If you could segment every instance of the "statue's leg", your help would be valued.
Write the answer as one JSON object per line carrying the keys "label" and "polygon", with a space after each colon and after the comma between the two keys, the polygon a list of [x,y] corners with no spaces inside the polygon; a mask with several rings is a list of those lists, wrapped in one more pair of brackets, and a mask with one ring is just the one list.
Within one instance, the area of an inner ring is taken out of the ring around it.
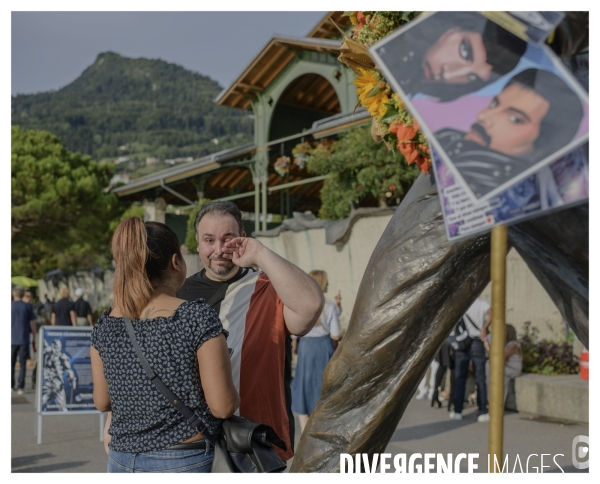
{"label": "statue's leg", "polygon": [[346,335],[326,369],[321,397],[302,436],[291,468],[291,472],[334,472],[339,469],[340,453],[379,453],[384,451],[415,389],[437,351],[456,323],[489,282],[490,252],[489,235],[452,243],[447,240],[437,190],[432,176],[421,174],[392,218],[373,253],[362,281]]}
{"label": "statue's leg", "polygon": [[585,347],[589,348],[589,228],[589,203],[542,217],[510,227],[509,232],[510,243],[514,246],[555,303],[564,319]]}

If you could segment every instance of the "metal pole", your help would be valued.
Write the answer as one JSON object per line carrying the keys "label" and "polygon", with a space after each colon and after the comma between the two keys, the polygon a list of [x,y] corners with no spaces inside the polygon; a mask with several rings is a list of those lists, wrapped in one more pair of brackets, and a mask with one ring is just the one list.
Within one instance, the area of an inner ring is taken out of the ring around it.
{"label": "metal pole", "polygon": [[265,177],[262,186],[263,191],[262,192],[262,230],[265,231],[267,230],[267,183],[268,179],[266,175]]}
{"label": "metal pole", "polygon": [[491,473],[496,471],[496,461],[502,468],[503,450],[503,423],[504,409],[505,329],[506,256],[507,252],[507,226],[497,226],[492,228],[491,237],[491,270],[492,292],[492,321],[491,325],[492,341],[490,355],[490,391],[489,412],[490,416],[489,427],[489,449],[490,467]]}
{"label": "metal pole", "polygon": [[258,162],[256,162],[255,167],[249,166],[250,171],[252,175],[252,179],[254,186],[254,195],[255,203],[254,207],[255,217],[255,231],[259,231],[260,198],[260,180],[257,174],[258,168],[257,169]]}
{"label": "metal pole", "polygon": [[37,425],[37,444],[40,445],[41,445],[42,441],[42,416],[39,412],[38,414]]}

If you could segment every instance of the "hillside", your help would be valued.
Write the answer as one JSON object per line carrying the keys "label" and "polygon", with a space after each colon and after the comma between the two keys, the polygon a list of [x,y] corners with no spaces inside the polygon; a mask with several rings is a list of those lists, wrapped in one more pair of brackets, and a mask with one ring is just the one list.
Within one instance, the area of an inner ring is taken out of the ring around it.
{"label": "hillside", "polygon": [[172,165],[175,158],[194,158],[252,141],[253,123],[246,112],[218,106],[212,101],[222,89],[217,82],[204,75],[189,71],[178,65],[152,59],[131,59],[112,52],[100,53],[95,62],[70,84],[57,91],[12,97],[11,124],[30,129],[46,130],[58,136],[68,150],[91,155],[94,160],[117,162],[116,172],[135,172],[138,176],[167,166],[165,159]]}

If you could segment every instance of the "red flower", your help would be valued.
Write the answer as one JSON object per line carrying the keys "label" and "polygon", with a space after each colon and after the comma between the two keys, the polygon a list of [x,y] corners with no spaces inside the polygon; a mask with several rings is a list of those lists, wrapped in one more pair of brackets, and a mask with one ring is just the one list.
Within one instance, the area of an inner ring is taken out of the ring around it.
{"label": "red flower", "polygon": [[389,190],[393,192],[394,191],[396,190],[396,186],[392,184],[392,185],[389,186]]}

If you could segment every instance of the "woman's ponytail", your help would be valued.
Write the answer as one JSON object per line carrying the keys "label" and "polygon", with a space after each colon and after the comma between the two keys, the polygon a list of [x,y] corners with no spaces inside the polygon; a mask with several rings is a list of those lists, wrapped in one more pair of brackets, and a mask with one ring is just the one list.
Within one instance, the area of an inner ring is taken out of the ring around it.
{"label": "woman's ponytail", "polygon": [[146,271],[146,264],[149,254],[146,228],[143,221],[136,216],[123,221],[117,228],[113,236],[111,249],[116,265],[114,275],[113,294],[115,307],[119,308],[122,314],[132,319],[137,318],[150,299],[153,289]]}

